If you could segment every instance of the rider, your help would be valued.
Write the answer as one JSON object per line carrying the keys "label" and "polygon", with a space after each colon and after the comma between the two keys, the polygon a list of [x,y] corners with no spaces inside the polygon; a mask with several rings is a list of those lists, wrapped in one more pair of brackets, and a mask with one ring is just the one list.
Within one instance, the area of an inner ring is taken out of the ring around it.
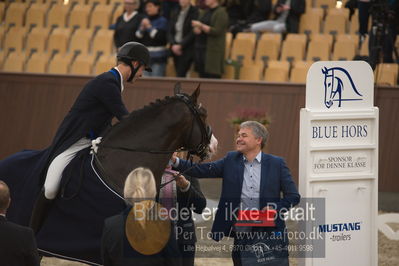
{"label": "rider", "polygon": [[62,122],[50,147],[48,160],[42,176],[45,177],[44,186],[35,204],[30,224],[36,233],[40,228],[48,209],[51,207],[51,203],[58,193],[63,170],[79,151],[91,145],[91,139],[95,138],[105,129],[110,125],[113,116],[120,120],[129,113],[122,101],[121,94],[124,88],[123,82],[133,82],[142,76],[143,70],[152,71],[149,66],[150,60],[149,50],[142,44],[135,42],[128,42],[121,47],[117,54],[117,65],[110,70],[96,77],[86,84],[67,115]]}

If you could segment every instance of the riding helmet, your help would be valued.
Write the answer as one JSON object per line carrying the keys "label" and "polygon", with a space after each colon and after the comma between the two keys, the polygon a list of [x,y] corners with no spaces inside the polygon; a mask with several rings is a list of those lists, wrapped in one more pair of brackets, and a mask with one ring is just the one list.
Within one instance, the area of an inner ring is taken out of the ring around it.
{"label": "riding helmet", "polygon": [[147,46],[146,48],[143,44],[136,42],[127,42],[120,48],[117,54],[117,57],[118,61],[121,61],[130,65],[132,60],[133,61],[137,61],[144,65],[146,71],[151,72],[152,70],[150,66],[150,56]]}

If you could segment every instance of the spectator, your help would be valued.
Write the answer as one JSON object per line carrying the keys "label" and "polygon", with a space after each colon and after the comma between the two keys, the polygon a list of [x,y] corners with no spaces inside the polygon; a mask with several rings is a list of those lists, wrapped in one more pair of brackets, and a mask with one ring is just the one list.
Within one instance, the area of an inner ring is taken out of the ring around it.
{"label": "spectator", "polygon": [[163,0],[162,6],[163,14],[164,17],[169,20],[172,12],[179,7],[179,0]]}
{"label": "spectator", "polygon": [[[371,9],[371,14],[373,19],[372,30],[370,31],[369,44],[369,63],[374,70],[378,63],[394,63],[399,61],[399,56],[397,51],[395,51],[395,44],[399,27],[399,0],[384,0],[379,3],[372,4]],[[396,61],[394,61],[393,53],[395,52]]]}
{"label": "spectator", "polygon": [[175,12],[172,12],[171,19],[169,26],[168,36],[168,40],[171,45],[171,52],[174,60],[174,64],[177,76],[178,77],[185,77],[194,59],[194,45],[195,37],[191,23],[192,21],[197,19],[199,13],[197,8],[191,5],[190,0],[179,0],[180,6]]}
{"label": "spectator", "polygon": [[275,20],[269,20],[252,24],[250,28],[252,32],[264,32],[266,31],[280,33],[286,32],[291,33],[299,33],[299,25],[300,17],[305,11],[305,0],[279,0],[275,6],[274,11],[276,18]]}
{"label": "spectator", "polygon": [[159,1],[155,0],[149,0],[145,2],[145,8],[147,17],[142,20],[139,28],[136,32],[136,36],[141,43],[148,47],[150,54],[151,61],[150,65],[152,69],[152,73],[145,73],[145,76],[156,76],[161,77],[165,76],[166,67],[168,52],[166,45],[167,43],[167,22],[166,18],[160,15],[161,5]]}
{"label": "spectator", "polygon": [[[122,213],[106,219],[104,226],[102,238],[101,250],[104,266],[131,266],[135,265],[168,266],[181,266],[181,261],[177,247],[176,239],[173,236],[173,228],[169,220],[157,220],[156,217],[161,217],[159,211],[158,205],[155,201],[156,193],[156,188],[154,176],[150,170],[145,168],[137,168],[128,175],[125,183],[124,192],[125,199],[130,203],[127,209]],[[134,234],[134,239],[129,239],[131,229],[135,229]],[[171,235],[157,235],[158,232],[167,233]],[[171,231],[159,230],[165,228]],[[135,242],[136,238],[140,242]]]}
{"label": "spectator", "polygon": [[359,32],[361,39],[361,41],[364,41],[365,37],[368,33],[368,27],[370,12],[371,3],[370,0],[358,0],[357,6],[359,11],[358,20],[359,18]]}
{"label": "spectator", "polygon": [[239,10],[240,14],[235,23],[233,18],[229,11],[230,26],[231,24],[230,30],[234,36],[239,32],[248,31],[250,25],[259,22],[269,19],[270,13],[271,13],[272,5],[271,0],[251,0],[247,1],[241,0],[241,4],[237,7]]}
{"label": "spectator", "polygon": [[115,45],[118,50],[123,44],[132,41],[137,41],[137,38],[135,37],[135,33],[139,27],[141,22],[144,17],[145,16],[137,11],[140,5],[140,0],[124,0],[124,7],[125,11],[122,15],[118,17],[115,25],[114,40]]}
{"label": "spectator", "polygon": [[192,22],[193,30],[196,35],[195,48],[195,60],[196,70],[198,71],[201,78],[221,78],[224,70],[225,45],[226,39],[226,35],[228,24],[228,16],[225,8],[221,7],[218,0],[206,0],[205,2],[209,9],[202,13],[199,20],[193,20]]}
{"label": "spectator", "polygon": [[251,24],[259,22],[269,18],[272,8],[272,4],[271,0],[254,0],[249,2],[252,4],[245,10],[247,10],[246,14],[247,20],[245,21],[249,24]]}
{"label": "spectator", "polygon": [[252,0],[247,1],[243,0],[225,0],[221,1],[221,6],[225,7],[228,14],[229,20],[229,25],[231,26],[236,24],[240,21],[246,20],[246,16],[245,11],[246,11],[246,7]]}
{"label": "spectator", "polygon": [[0,259],[1,265],[12,266],[36,266],[40,265],[38,252],[34,234],[31,228],[18,225],[6,220],[6,213],[11,201],[9,189],[6,183],[0,180],[0,251]]}

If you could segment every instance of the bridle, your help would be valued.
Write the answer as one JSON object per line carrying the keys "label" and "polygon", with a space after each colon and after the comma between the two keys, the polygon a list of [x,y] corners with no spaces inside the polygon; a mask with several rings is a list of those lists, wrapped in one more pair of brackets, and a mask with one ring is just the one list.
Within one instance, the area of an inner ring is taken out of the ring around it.
{"label": "bridle", "polygon": [[196,155],[201,158],[201,162],[206,158],[207,154],[207,148],[210,143],[212,135],[212,130],[210,126],[205,124],[200,117],[199,109],[190,99],[187,95],[183,94],[177,94],[176,97],[180,100],[185,103],[188,108],[189,108],[193,115],[192,125],[191,128],[190,133],[187,137],[185,143],[189,143],[192,136],[195,122],[196,121],[199,126],[201,133],[201,141],[194,149],[185,148],[181,151],[186,151],[192,155]]}

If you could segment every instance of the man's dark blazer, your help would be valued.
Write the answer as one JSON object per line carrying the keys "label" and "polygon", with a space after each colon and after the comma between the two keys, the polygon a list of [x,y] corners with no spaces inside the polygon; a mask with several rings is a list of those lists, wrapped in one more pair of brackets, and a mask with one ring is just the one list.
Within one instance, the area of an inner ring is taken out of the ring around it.
{"label": "man's dark blazer", "polygon": [[0,215],[0,265],[9,266],[34,266],[39,265],[39,257],[36,243],[32,229],[15,224],[11,222],[7,221],[5,217]]}
{"label": "man's dark blazer", "polygon": [[147,256],[139,253],[132,248],[129,243],[126,236],[125,231],[126,220],[131,209],[129,206],[123,213],[106,219],[104,226],[101,244],[101,250],[104,266],[128,266],[132,265],[149,266],[181,266],[181,261],[180,254],[178,249],[173,226],[171,226],[171,235],[168,242],[163,250],[156,254]]}
{"label": "man's dark blazer", "polygon": [[[177,189],[177,202],[180,211],[183,208],[191,208],[192,206],[194,212],[201,214],[203,210],[206,206],[206,199],[203,194],[200,188],[200,185],[197,179],[193,177],[194,178],[188,178],[191,184],[190,188],[187,192],[183,192]],[[178,244],[194,244],[196,241],[195,227],[191,211],[189,211],[187,216],[183,215],[185,219],[178,219],[176,224],[178,228],[177,230],[181,230],[178,235]],[[191,235],[193,237],[187,237]],[[180,216],[182,212],[180,212]]]}
{"label": "man's dark blazer", "polygon": [[[219,177],[223,177],[221,196],[212,229],[212,236],[214,240],[218,241],[225,236],[229,236],[233,225],[235,221],[233,216],[229,215],[230,213],[238,208],[241,200],[241,194],[243,181],[244,165],[243,154],[235,151],[229,153],[223,158],[215,162],[199,164],[187,172],[188,175],[205,178],[207,177],[212,178]],[[270,204],[274,204],[278,212],[285,211],[299,203],[300,197],[295,184],[292,179],[290,172],[282,158],[268,154],[262,153],[261,163],[260,200],[260,209]],[[272,230],[283,232],[285,228],[285,222],[278,217],[276,220],[276,227]],[[181,160],[176,170],[183,171],[193,165],[189,161]],[[279,196],[282,191],[283,197]],[[227,211],[228,217],[224,216]]]}

